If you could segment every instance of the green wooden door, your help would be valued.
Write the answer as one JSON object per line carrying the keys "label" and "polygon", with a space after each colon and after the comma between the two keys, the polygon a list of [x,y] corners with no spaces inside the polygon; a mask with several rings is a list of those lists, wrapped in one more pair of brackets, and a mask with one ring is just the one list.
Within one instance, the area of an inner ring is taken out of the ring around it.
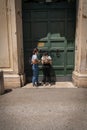
{"label": "green wooden door", "polygon": [[[76,15],[75,8],[75,3],[61,2],[53,3],[41,3],[27,2],[23,2],[23,30],[24,54],[25,72],[26,76],[28,80],[30,79],[32,75],[31,64],[29,64],[29,57],[31,57],[33,48],[36,47],[39,40],[40,39],[44,37],[46,37],[49,32],[52,34],[58,33],[63,37],[65,37],[67,41],[67,45],[63,45],[66,46],[66,47],[64,51],[61,50],[60,52],[61,56],[59,59],[57,58],[55,53],[51,51],[51,55],[54,55],[54,59],[52,60],[56,61],[54,63],[56,67],[55,72],[56,76],[67,77],[67,75],[71,76],[74,66],[74,49],[75,31],[75,13]],[[60,68],[58,70],[58,64],[60,64]],[[64,66],[63,68],[63,63],[67,63]],[[57,62],[57,60],[60,60],[60,62]]]}

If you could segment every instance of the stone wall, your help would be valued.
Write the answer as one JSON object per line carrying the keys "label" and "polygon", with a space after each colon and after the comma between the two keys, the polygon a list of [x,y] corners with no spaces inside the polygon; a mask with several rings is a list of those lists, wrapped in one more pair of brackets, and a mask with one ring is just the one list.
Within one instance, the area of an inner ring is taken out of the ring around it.
{"label": "stone wall", "polygon": [[76,28],[76,37],[75,52],[75,69],[73,73],[73,81],[76,86],[81,87],[87,87],[87,1],[85,0],[77,0],[77,13]]}
{"label": "stone wall", "polygon": [[0,32],[0,64],[0,70],[1,68],[4,72],[4,78],[5,86],[6,88],[10,87],[19,87],[23,85],[24,83],[24,71],[23,54],[23,45],[22,30],[22,26],[21,5],[21,0],[16,1],[14,0],[1,0],[0,3],[0,23],[1,27]]}

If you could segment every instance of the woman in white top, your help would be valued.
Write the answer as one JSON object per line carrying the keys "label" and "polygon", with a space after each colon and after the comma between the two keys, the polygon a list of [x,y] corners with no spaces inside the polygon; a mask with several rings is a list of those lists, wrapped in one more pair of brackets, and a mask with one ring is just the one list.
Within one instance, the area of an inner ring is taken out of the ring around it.
{"label": "woman in white top", "polygon": [[39,61],[37,56],[38,52],[38,49],[36,47],[33,51],[32,60],[31,59],[32,65],[32,72],[33,70],[32,82],[33,86],[38,86],[38,81],[39,69],[38,65]]}

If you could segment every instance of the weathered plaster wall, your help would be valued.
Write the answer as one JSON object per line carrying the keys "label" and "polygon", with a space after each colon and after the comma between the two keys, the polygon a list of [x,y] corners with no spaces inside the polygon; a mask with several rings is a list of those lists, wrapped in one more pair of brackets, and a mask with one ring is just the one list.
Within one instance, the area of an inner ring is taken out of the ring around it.
{"label": "weathered plaster wall", "polygon": [[76,86],[81,87],[87,87],[87,1],[85,0],[77,0],[77,14],[76,29],[76,43],[75,47],[76,45],[75,50],[75,69],[73,73],[73,81]]}

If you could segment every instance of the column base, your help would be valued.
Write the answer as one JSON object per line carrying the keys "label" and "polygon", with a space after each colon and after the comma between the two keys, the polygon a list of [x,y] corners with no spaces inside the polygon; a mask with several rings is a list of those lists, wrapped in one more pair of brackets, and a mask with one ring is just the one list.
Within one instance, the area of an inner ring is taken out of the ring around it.
{"label": "column base", "polygon": [[72,80],[73,84],[77,87],[82,87],[87,88],[87,74],[81,74],[75,71],[74,71],[72,75]]}
{"label": "column base", "polygon": [[11,74],[4,74],[4,85],[5,89],[10,88],[16,88],[24,86],[25,82],[25,75]]}
{"label": "column base", "polygon": [[0,71],[0,95],[4,93],[4,84],[3,75],[3,71]]}

